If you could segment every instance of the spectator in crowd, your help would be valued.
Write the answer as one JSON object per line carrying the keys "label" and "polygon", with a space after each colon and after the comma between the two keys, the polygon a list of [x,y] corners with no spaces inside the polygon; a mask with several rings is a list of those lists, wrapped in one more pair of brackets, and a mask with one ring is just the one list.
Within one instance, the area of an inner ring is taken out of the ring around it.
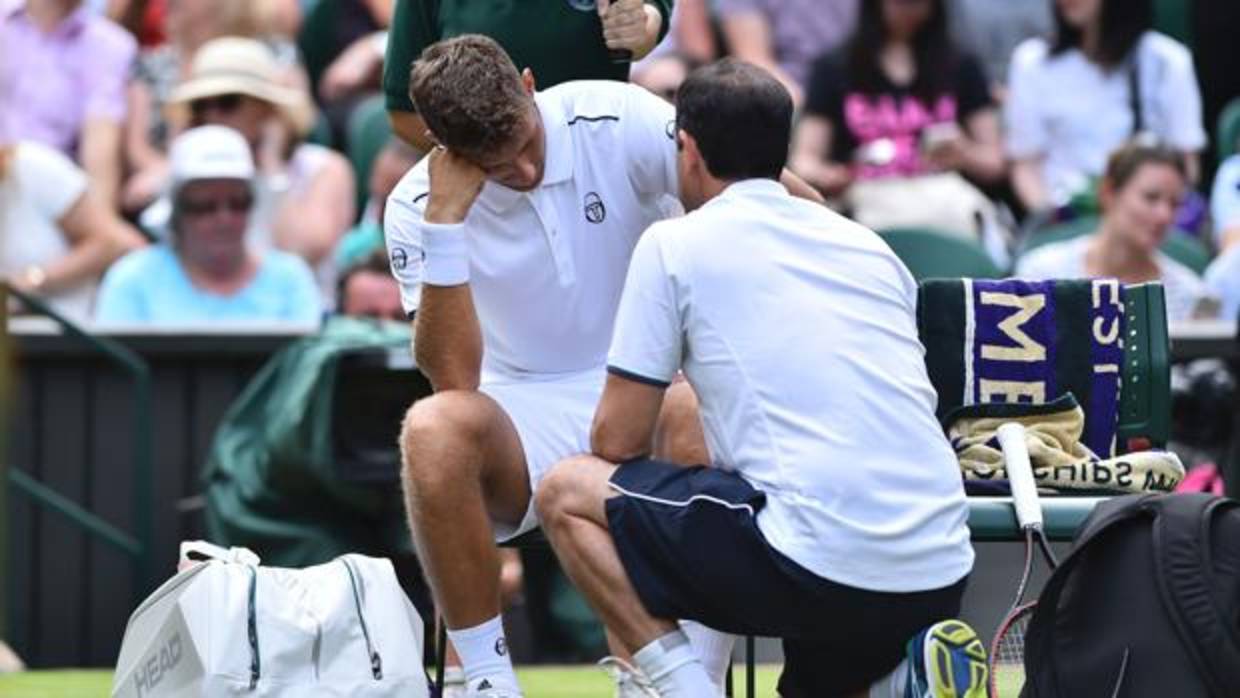
{"label": "spectator in crowd", "polygon": [[296,256],[273,249],[258,252],[246,243],[246,230],[255,205],[256,171],[249,144],[238,132],[222,126],[204,126],[189,130],[175,139],[170,148],[172,219],[171,240],[125,256],[105,275],[96,315],[98,324],[145,325],[200,325],[216,322],[281,322],[317,324],[322,308],[313,277],[304,262]]}
{"label": "spectator in crowd", "polygon": [[674,3],[668,33],[652,52],[632,66],[631,81],[669,99],[669,85],[679,85],[687,74],[684,69],[713,61],[718,54],[710,7],[707,0],[678,0]]}
{"label": "spectator in crowd", "polygon": [[1037,248],[1018,261],[1016,272],[1019,276],[1032,279],[1085,278],[1115,278],[1125,284],[1161,281],[1166,291],[1168,318],[1174,322],[1213,314],[1214,303],[1204,283],[1192,270],[1162,253],[1159,247],[1171,230],[1177,208],[1186,189],[1187,173],[1183,153],[1169,147],[1131,143],[1122,147],[1110,157],[1098,191],[1102,215],[1098,230],[1093,234]]}
{"label": "spectator in crowd", "polygon": [[1232,155],[1221,166],[1217,172],[1211,195],[1212,216],[1215,229],[1215,239],[1219,242],[1220,255],[1212,262],[1205,275],[1207,284],[1221,301],[1221,317],[1233,320],[1240,317],[1240,243],[1240,207],[1240,155]]}
{"label": "spectator in crowd", "polygon": [[1036,37],[1021,44],[1013,55],[1009,75],[1008,101],[1005,106],[1008,154],[1013,161],[1011,183],[1020,201],[1028,210],[1036,212],[1064,205],[1102,174],[1108,155],[1133,135],[1147,133],[1184,155],[1189,181],[1197,181],[1199,150],[1207,143],[1201,120],[1201,101],[1190,52],[1172,39],[1151,30],[1152,13],[1150,0],[1055,0],[1056,36],[1052,42]]}
{"label": "spectator in crowd", "polygon": [[419,154],[413,148],[396,137],[392,137],[377,156],[371,168],[368,181],[369,199],[360,222],[342,238],[335,252],[337,268],[346,269],[375,250],[384,248],[384,242],[382,225],[388,197],[399,181],[418,160]]}
{"label": "spectator in crowd", "polygon": [[628,50],[635,60],[646,56],[666,33],[673,0],[531,0],[521,3],[496,0],[446,5],[435,0],[396,0],[384,66],[383,89],[394,132],[424,153],[432,146],[426,137],[426,125],[417,114],[409,93],[409,72],[413,61],[426,47],[441,39],[468,33],[487,35],[497,41],[520,68],[530,68],[538,78],[541,90],[569,80],[588,79],[628,80],[630,62],[613,58],[608,50]]}
{"label": "spectator in crowd", "polygon": [[633,82],[641,86],[670,103],[674,103],[679,87],[699,63],[691,58],[678,52],[670,52],[654,58],[648,62],[640,74],[635,73]]}
{"label": "spectator in crowd", "polygon": [[944,0],[863,0],[857,29],[843,49],[815,60],[804,112],[794,134],[792,168],[827,196],[843,196],[854,217],[865,226],[879,229],[899,225],[928,225],[964,234],[978,232],[977,217],[994,208],[965,178],[988,185],[1002,180],[1004,172],[999,115],[978,62],[955,47],[949,35]]}
{"label": "spectator in crowd", "polygon": [[118,25],[83,8],[80,0],[28,0],[0,16],[0,133],[7,133],[8,141],[34,141],[54,147],[77,161],[87,174],[100,202],[115,207],[122,177],[121,134],[126,115],[125,86],[136,51],[136,41]]}
{"label": "spectator in crowd", "polygon": [[340,278],[339,287],[340,295],[337,306],[339,312],[344,315],[369,317],[403,322],[407,319],[401,304],[399,284],[391,273],[388,259],[385,250],[381,248],[373,251],[362,260],[345,269]]}
{"label": "spectator in crowd", "polygon": [[59,151],[40,143],[25,141],[0,146],[0,275],[14,288],[45,300],[53,309],[71,320],[81,323],[90,320],[98,280],[110,264],[126,252],[144,244],[141,236],[104,203],[84,172]]}
{"label": "spectator in crowd", "polygon": [[388,30],[393,12],[393,0],[338,0],[328,4],[318,3],[307,16],[307,21],[298,39],[298,45],[310,76],[313,93],[331,133],[333,143],[344,144],[348,141],[348,121],[358,103],[379,90]]}
{"label": "spectator in crowd", "polygon": [[169,6],[166,21],[169,41],[141,53],[135,63],[132,77],[127,88],[128,117],[124,137],[125,159],[130,172],[121,195],[124,211],[137,212],[156,199],[167,176],[166,148],[175,125],[168,119],[167,108],[169,98],[177,85],[189,77],[192,61],[199,47],[213,39],[225,36],[243,36],[262,40],[273,53],[278,64],[281,83],[295,86],[309,84],[299,63],[296,45],[286,36],[272,32],[273,0],[178,0]]}
{"label": "spectator in crowd", "polygon": [[251,220],[251,240],[260,251],[272,247],[299,255],[314,269],[326,307],[335,303],[335,268],[333,250],[355,219],[355,186],[351,165],[342,155],[326,147],[300,140],[313,122],[313,109],[305,92],[279,84],[279,67],[270,51],[258,40],[227,36],[207,42],[196,54],[189,77],[170,94],[170,105],[188,113],[188,122],[195,126],[209,124],[225,125],[240,132],[251,146],[258,172],[254,187],[255,205]]}
{"label": "spectator in crowd", "polygon": [[1240,240],[1240,154],[1233,155],[1223,162],[1217,171],[1212,189],[1210,202],[1216,242],[1220,251],[1228,250]]}
{"label": "spectator in crowd", "polygon": [[811,66],[816,57],[839,46],[852,32],[855,24],[859,0],[717,0],[716,7],[729,54],[764,68],[776,76],[790,92],[795,104],[801,104],[810,78]]}
{"label": "spectator in crowd", "polygon": [[991,0],[948,0],[947,10],[953,34],[962,47],[978,58],[985,70],[997,101],[1003,101],[1010,59],[1015,48],[1029,38],[1051,36],[1054,26],[1050,0],[1005,0],[998,2]]}

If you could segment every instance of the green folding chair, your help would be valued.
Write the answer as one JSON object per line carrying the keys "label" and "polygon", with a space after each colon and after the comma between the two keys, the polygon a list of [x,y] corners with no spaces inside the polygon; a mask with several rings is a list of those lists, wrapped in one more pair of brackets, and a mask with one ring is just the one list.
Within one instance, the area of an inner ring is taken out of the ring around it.
{"label": "green folding chair", "polygon": [[1221,162],[1232,155],[1240,151],[1240,96],[1228,102],[1220,114],[1217,124],[1215,135],[1218,161]]}
{"label": "green folding chair", "polygon": [[900,228],[877,231],[881,238],[888,244],[917,280],[932,278],[964,277],[977,278],[1000,278],[1003,273],[979,244],[954,234],[929,228]]}
{"label": "green folding chair", "polygon": [[[1165,447],[1170,434],[1170,348],[1164,289],[1159,282],[1125,286],[1125,309],[1126,321],[1117,436],[1120,452],[1128,452]],[[973,539],[984,541],[1011,541],[1020,539],[1019,527],[1008,497],[970,497],[969,523]],[[1054,540],[1071,540],[1078,527],[1103,497],[1042,497],[1047,536]]]}
{"label": "green folding chair", "polygon": [[1192,3],[1185,0],[1154,0],[1153,7],[1153,25],[1156,30],[1173,38],[1191,48],[1193,47],[1192,18]]}

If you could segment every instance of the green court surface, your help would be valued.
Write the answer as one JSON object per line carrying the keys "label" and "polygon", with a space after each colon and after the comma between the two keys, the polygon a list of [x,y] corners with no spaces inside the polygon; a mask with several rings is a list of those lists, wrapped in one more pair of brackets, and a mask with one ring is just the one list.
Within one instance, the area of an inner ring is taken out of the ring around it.
{"label": "green court surface", "polygon": [[[0,695],[4,698],[108,698],[112,672],[105,670],[58,670],[54,671],[35,671],[0,676]],[[611,698],[613,688],[609,677],[600,669],[588,666],[524,668],[518,670],[526,698]],[[774,686],[778,675],[778,666],[759,666],[756,696],[769,697],[775,696]],[[739,665],[734,673],[738,682],[743,682],[743,670]]]}
{"label": "green court surface", "polygon": [[[35,671],[0,676],[0,698],[108,698],[112,673],[107,670],[56,670],[52,671]],[[524,668],[518,670],[526,698],[609,698],[613,695],[610,679],[602,670],[588,666]],[[756,696],[763,698],[774,698],[779,666],[759,665],[756,684]],[[744,669],[738,665],[733,672],[738,688],[734,695],[743,695]],[[1016,696],[1020,690],[1000,684],[999,697]]]}

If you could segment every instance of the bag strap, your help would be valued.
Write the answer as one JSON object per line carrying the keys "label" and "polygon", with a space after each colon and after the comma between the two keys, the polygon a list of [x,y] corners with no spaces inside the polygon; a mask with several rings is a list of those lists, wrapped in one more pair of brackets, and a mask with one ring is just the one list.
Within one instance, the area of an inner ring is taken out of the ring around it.
{"label": "bag strap", "polygon": [[247,632],[251,655],[250,677],[249,690],[255,690],[261,674],[261,669],[259,645],[256,602],[257,580],[258,576],[256,567],[248,566],[251,575],[248,592],[247,609]]}
{"label": "bag strap", "polygon": [[1139,52],[1140,43],[1133,47],[1127,63],[1127,72],[1129,91],[1129,105],[1133,118],[1133,126],[1131,135],[1136,136],[1140,134],[1145,130],[1139,69]]}
{"label": "bag strap", "polygon": [[1151,516],[1148,503],[1161,495],[1147,493],[1112,498],[1099,504],[1086,520],[1077,534],[1070,552],[1060,563],[1044,586],[1039,596],[1037,606],[1028,626],[1024,660],[1027,679],[1022,698],[1060,698],[1057,669],[1053,658],[1055,630],[1060,599],[1066,585],[1083,556],[1082,551],[1094,540],[1118,525],[1139,518]]}
{"label": "bag strap", "polygon": [[1157,503],[1158,516],[1154,529],[1153,544],[1159,589],[1182,642],[1189,651],[1212,695],[1220,698],[1233,694],[1240,685],[1240,647],[1234,630],[1226,625],[1211,583],[1214,572],[1211,560],[1211,530],[1214,517],[1228,511],[1240,511],[1240,503],[1206,494],[1183,494],[1161,498]]}

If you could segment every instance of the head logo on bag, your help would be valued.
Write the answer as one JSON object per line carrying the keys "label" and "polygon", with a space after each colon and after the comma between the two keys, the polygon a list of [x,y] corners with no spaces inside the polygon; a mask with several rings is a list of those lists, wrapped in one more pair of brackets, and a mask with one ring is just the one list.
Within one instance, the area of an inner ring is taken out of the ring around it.
{"label": "head logo on bag", "polygon": [[139,696],[146,696],[156,689],[164,677],[175,668],[182,658],[182,644],[180,632],[173,634],[170,639],[156,650],[152,650],[139,667],[135,675],[135,684]]}

